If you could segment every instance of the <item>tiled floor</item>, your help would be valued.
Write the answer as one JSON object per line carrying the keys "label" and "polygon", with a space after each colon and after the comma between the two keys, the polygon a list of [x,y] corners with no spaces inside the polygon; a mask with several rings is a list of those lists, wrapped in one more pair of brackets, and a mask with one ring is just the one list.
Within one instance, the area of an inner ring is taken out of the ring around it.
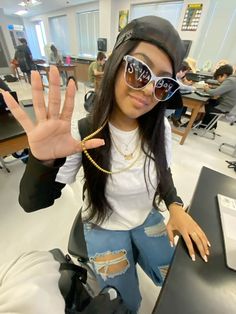
{"label": "tiled floor", "polygon": [[[19,182],[24,170],[25,166],[22,162],[17,162],[9,166],[11,173],[6,173],[0,169],[0,200],[1,204],[0,209],[0,264],[16,256],[25,251],[34,250],[48,250],[59,246],[66,253],[68,237],[73,220],[81,203],[81,186],[79,180],[74,184],[65,188],[62,196],[52,207],[34,213],[28,214],[24,212],[18,203],[18,198]],[[173,163],[172,170],[177,190],[187,205],[190,201],[202,166],[206,166],[213,169],[230,176],[236,179],[236,173],[231,169],[227,168],[226,160],[235,160],[236,158],[231,157],[218,151],[219,144],[225,141],[236,145],[236,126],[230,126],[225,122],[220,122],[216,132],[221,135],[214,140],[203,138],[190,134],[183,146],[179,145],[179,136],[173,134]],[[159,292],[159,288],[155,287],[149,278],[148,278],[139,269],[141,291],[143,296],[143,301],[140,313],[145,314],[150,314]],[[20,99],[26,99],[31,98],[31,94],[30,85],[22,81],[9,84],[12,89],[16,90]],[[79,84],[79,90],[76,97],[76,107],[74,118],[82,117],[85,113],[83,106],[83,95],[84,89],[82,84]]]}

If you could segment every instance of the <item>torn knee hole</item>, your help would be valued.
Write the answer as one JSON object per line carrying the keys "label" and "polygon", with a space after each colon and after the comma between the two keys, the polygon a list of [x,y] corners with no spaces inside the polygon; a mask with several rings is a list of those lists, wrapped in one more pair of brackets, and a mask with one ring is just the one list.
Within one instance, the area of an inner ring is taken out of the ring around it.
{"label": "torn knee hole", "polygon": [[126,261],[122,261],[115,264],[104,266],[98,269],[98,272],[105,275],[112,275],[122,273],[125,271],[128,265],[128,260],[124,260]]}
{"label": "torn knee hole", "polygon": [[127,252],[124,250],[120,250],[122,251],[110,252],[111,251],[104,253],[96,254],[95,256],[90,258],[91,262],[93,262],[95,266],[97,273],[98,273],[103,277],[113,277],[117,275],[121,274],[125,272],[129,266],[129,262],[127,258]]}

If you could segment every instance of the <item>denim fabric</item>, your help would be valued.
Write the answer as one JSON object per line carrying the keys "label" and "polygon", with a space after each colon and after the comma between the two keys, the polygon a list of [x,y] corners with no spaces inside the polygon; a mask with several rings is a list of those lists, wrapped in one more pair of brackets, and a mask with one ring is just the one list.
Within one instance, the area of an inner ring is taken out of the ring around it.
{"label": "denim fabric", "polygon": [[141,302],[141,298],[136,268],[137,262],[156,285],[162,285],[171,260],[173,255],[174,250],[170,245],[165,226],[163,216],[157,210],[153,209],[143,224],[140,226],[130,230],[120,231],[106,230],[92,224],[84,224],[84,230],[85,238],[89,257],[97,276],[101,288],[108,286],[113,286],[118,290],[127,306],[133,313],[137,313]]}

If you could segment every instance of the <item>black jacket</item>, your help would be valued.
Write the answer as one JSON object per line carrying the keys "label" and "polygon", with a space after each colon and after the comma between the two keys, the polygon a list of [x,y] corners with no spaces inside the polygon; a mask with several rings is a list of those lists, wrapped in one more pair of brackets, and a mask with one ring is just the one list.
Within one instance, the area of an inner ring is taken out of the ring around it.
{"label": "black jacket", "polygon": [[[27,213],[51,206],[55,202],[53,201],[61,196],[61,190],[66,185],[55,181],[60,167],[65,163],[66,158],[56,160],[53,167],[48,167],[38,160],[31,154],[29,154],[29,159],[23,176],[20,185],[19,203]],[[164,200],[167,207],[172,203],[176,202],[177,203],[183,204],[181,198],[177,196],[177,192],[174,185],[170,168],[166,173],[166,177],[161,179],[155,196],[160,195],[163,200]],[[88,120],[85,118],[79,121],[79,128],[82,139],[89,134]]]}

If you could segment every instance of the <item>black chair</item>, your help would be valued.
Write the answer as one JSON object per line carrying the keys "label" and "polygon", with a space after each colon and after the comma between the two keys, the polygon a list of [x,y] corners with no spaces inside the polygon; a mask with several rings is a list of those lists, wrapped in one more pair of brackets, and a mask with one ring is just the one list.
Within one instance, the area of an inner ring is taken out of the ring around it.
{"label": "black chair", "polygon": [[83,226],[81,214],[81,209],[80,209],[73,223],[70,233],[68,245],[68,251],[72,256],[76,257],[79,262],[82,263],[86,263],[89,261],[87,251],[86,243],[84,237]]}

